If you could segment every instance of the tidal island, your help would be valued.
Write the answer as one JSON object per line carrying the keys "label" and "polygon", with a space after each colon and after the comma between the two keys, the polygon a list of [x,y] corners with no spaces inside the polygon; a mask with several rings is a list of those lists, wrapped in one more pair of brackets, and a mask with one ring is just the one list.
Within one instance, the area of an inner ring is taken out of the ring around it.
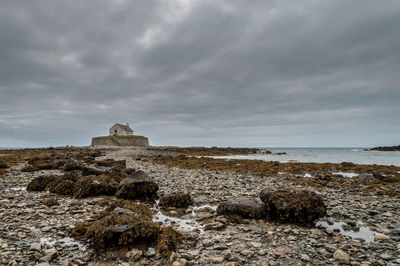
{"label": "tidal island", "polygon": [[144,137],[145,136],[134,135],[133,132],[128,123],[125,125],[116,123],[110,128],[108,136],[100,136],[92,138],[91,146],[149,146],[148,138]]}

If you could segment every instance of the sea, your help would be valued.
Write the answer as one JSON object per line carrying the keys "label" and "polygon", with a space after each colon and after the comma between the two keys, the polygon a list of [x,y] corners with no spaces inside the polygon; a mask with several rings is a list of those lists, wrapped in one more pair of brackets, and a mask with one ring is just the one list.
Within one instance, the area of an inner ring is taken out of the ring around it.
{"label": "sea", "polygon": [[[290,162],[305,162],[328,163],[332,163],[351,162],[357,164],[364,164],[389,165],[400,166],[400,151],[383,151],[369,150],[366,148],[292,148],[288,147],[276,148],[270,148],[267,147],[263,148],[259,148],[260,150],[259,154],[245,155],[221,156],[209,156],[214,158],[235,159],[248,159],[269,161]],[[12,148],[10,147],[6,148],[0,147],[0,150],[22,149],[24,148]],[[270,150],[271,154],[263,153]]]}
{"label": "sea", "polygon": [[[351,162],[357,164],[364,164],[389,165],[400,166],[400,151],[383,151],[367,150],[364,148],[261,148],[259,154],[245,155],[223,156],[213,156],[213,158],[238,159],[248,159],[269,161],[290,162],[302,162],[331,163]],[[263,151],[270,151],[272,154],[263,153]],[[284,153],[286,154],[279,154]]]}

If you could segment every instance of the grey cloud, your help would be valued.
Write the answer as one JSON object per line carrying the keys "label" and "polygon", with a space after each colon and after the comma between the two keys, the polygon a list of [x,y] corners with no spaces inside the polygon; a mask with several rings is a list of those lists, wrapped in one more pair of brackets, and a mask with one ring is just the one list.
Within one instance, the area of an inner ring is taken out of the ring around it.
{"label": "grey cloud", "polygon": [[400,39],[397,27],[400,23],[400,4],[396,1],[377,2],[373,1],[218,1],[180,0],[158,1],[67,1],[61,2],[38,0],[34,1],[3,1],[0,15],[0,146],[39,146],[72,144],[79,145],[88,144],[92,135],[107,134],[107,128],[116,121],[133,123],[136,132],[149,136],[151,143],[161,145],[288,146],[361,146],[398,144],[398,119],[400,92]]}

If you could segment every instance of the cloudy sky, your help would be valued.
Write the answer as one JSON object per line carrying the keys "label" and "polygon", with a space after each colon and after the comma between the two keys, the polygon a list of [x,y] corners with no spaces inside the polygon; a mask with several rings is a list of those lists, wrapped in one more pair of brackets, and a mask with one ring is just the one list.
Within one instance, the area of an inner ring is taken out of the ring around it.
{"label": "cloudy sky", "polygon": [[0,9],[0,147],[22,146],[26,147],[72,145],[88,145],[92,136],[106,135],[113,122],[130,123],[137,134],[146,135],[152,145],[253,146],[269,147],[284,146],[367,146],[400,144],[400,1],[336,0],[329,1],[311,0],[300,1],[234,0],[70,0],[66,1],[42,0],[3,0]]}

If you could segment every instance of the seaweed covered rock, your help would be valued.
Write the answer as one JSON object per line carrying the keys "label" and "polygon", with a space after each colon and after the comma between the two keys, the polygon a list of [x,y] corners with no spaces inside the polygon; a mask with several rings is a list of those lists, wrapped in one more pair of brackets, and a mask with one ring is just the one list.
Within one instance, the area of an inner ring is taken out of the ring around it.
{"label": "seaweed covered rock", "polygon": [[43,199],[43,204],[48,207],[54,206],[58,206],[59,204],[59,203],[56,199],[51,197],[52,198],[48,198],[44,200]]}
{"label": "seaweed covered rock", "polygon": [[0,161],[0,169],[8,169],[9,167],[9,165],[5,162],[1,160]]}
{"label": "seaweed covered rock", "polygon": [[329,173],[320,172],[316,174],[314,178],[315,180],[320,181],[330,181],[332,178],[332,174],[328,172]]}
{"label": "seaweed covered rock", "polygon": [[138,170],[128,177],[124,179],[120,182],[116,196],[120,198],[127,199],[154,198],[159,188],[157,184],[155,183],[154,179],[141,170]]}
{"label": "seaweed covered rock", "polygon": [[98,176],[84,176],[78,179],[75,184],[75,191],[73,197],[76,198],[82,198],[101,195],[114,195],[115,192],[118,185],[119,184],[110,177],[103,174]]}
{"label": "seaweed covered rock", "polygon": [[297,188],[280,188],[278,189],[263,189],[260,194],[260,198],[264,203],[267,214],[267,218],[271,220],[277,220],[277,221],[303,224],[310,224],[318,218],[324,216],[326,213],[326,207],[321,196],[316,194],[316,193],[305,189]]}
{"label": "seaweed covered rock", "polygon": [[184,208],[190,206],[188,205],[193,205],[194,202],[190,194],[186,193],[177,193],[175,194],[167,195],[160,198],[159,205],[163,207],[171,207]]}
{"label": "seaweed covered rock", "polygon": [[55,169],[60,169],[64,168],[65,164],[69,161],[62,159],[55,159],[54,161],[53,159],[52,168]]}
{"label": "seaweed covered rock", "polygon": [[98,166],[111,167],[115,166],[119,166],[122,169],[126,168],[126,160],[121,160],[117,161],[113,159],[104,159],[106,160],[96,161],[96,162]]}
{"label": "seaweed covered rock", "polygon": [[71,172],[67,172],[63,175],[56,178],[49,183],[48,184],[45,189],[50,192],[62,195],[73,195],[75,191],[75,183],[77,179],[81,177],[78,171],[73,171]]}
{"label": "seaweed covered rock", "polygon": [[57,179],[61,177],[58,175],[50,175],[44,176],[46,175],[42,175],[35,177],[27,186],[27,191],[44,191],[46,188],[48,184]]}
{"label": "seaweed covered rock", "polygon": [[176,250],[178,246],[178,244],[182,241],[184,237],[183,236],[180,232],[178,232],[171,227],[163,227],[160,235],[158,239],[156,248],[159,253],[163,256],[166,257],[170,255],[172,251]]}
{"label": "seaweed covered rock", "polygon": [[85,165],[81,162],[76,160],[72,160],[68,162],[64,165],[63,170],[64,171],[66,172],[76,170],[81,170],[84,166]]}
{"label": "seaweed covered rock", "polygon": [[119,183],[120,182],[124,179],[129,176],[124,170],[124,168],[122,168],[118,165],[116,166],[115,166],[108,168],[105,170],[105,174],[113,178],[113,179]]}
{"label": "seaweed covered rock", "polygon": [[63,195],[72,195],[74,194],[75,186],[75,182],[69,179],[66,179],[62,176],[60,176],[49,183],[46,187],[46,191],[50,191],[49,192],[58,194]]}
{"label": "seaweed covered rock", "polygon": [[53,169],[53,158],[48,156],[44,156],[46,157],[34,157],[28,160],[28,164],[32,166],[33,169],[38,170],[46,170]]}
{"label": "seaweed covered rock", "polygon": [[[79,224],[73,229],[72,233],[74,237],[90,240],[91,244],[97,249],[102,249],[112,247],[130,246],[139,242],[152,243],[157,239],[161,232],[160,225],[152,221],[150,216],[146,215],[142,210],[136,211],[133,209],[115,208],[109,215],[105,216],[98,220],[90,223],[83,223]],[[138,209],[148,208],[143,205],[137,205]]]}
{"label": "seaweed covered rock", "polygon": [[25,166],[21,168],[21,172],[33,172],[38,170],[32,166],[33,165],[27,164]]}
{"label": "seaweed covered rock", "polygon": [[238,216],[242,218],[261,219],[266,218],[266,213],[264,204],[254,200],[244,199],[235,200],[220,204],[217,209],[217,213],[228,217],[233,216]]}

